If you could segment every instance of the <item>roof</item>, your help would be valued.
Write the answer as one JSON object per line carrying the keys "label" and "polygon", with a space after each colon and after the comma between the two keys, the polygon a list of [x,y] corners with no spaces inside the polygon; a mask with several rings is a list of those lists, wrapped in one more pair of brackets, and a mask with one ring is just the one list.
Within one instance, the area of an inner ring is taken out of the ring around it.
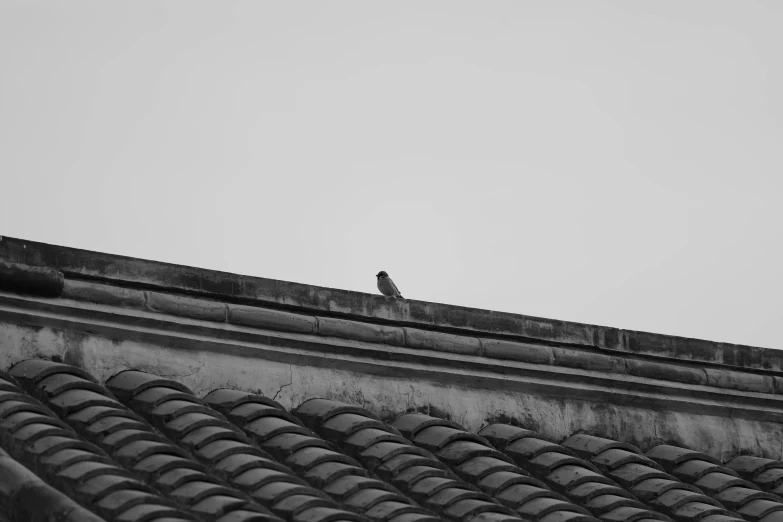
{"label": "roof", "polygon": [[783,439],[779,355],[776,351],[691,340],[347,292],[197,270],[4,238],[0,243],[0,471],[0,520],[170,521],[404,522],[619,521],[783,521]]}
{"label": "roof", "polygon": [[54,505],[32,504],[18,490],[18,476],[36,472],[39,490],[49,484],[106,521],[186,520],[327,522],[372,520],[396,522],[423,522],[438,519],[491,522],[518,520],[573,521],[702,520],[706,521],[783,520],[783,462],[739,456],[724,464],[700,452],[668,445],[657,445],[645,453],[630,444],[585,434],[575,434],[559,444],[528,429],[501,423],[490,424],[475,435],[452,421],[418,413],[404,414],[387,424],[362,407],[325,399],[309,399],[289,413],[278,403],[259,394],[220,388],[200,399],[179,382],[134,370],[122,371],[102,384],[90,374],[70,365],[33,358],[14,365],[7,374],[0,374],[0,435],[5,452],[0,459],[4,471],[0,483],[8,511],[21,510],[34,514],[57,508],[68,514],[68,520],[99,520],[63,499]]}

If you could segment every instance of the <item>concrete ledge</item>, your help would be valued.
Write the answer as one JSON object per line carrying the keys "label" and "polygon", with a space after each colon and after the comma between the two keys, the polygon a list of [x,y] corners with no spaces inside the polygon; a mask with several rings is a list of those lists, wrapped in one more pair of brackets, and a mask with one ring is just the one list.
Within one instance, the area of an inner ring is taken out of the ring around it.
{"label": "concrete ledge", "polygon": [[44,244],[4,236],[0,242],[0,258],[10,262],[55,268],[70,278],[85,278],[170,292],[196,294],[224,301],[297,311],[309,315],[340,317],[361,321],[386,322],[395,325],[437,330],[476,336],[507,336],[523,342],[536,341],[555,344],[586,347],[614,352],[618,351],[693,362],[699,361],[728,366],[777,371],[783,370],[783,351],[627,330],[405,299],[392,299],[381,296],[220,272]]}
{"label": "concrete ledge", "polygon": [[0,290],[40,296],[55,297],[61,295],[64,284],[64,275],[56,269],[44,267],[35,267],[22,264],[8,262],[0,259]]}
{"label": "concrete ledge", "polygon": [[772,374],[762,374],[715,366],[706,369],[697,367],[690,361],[654,360],[642,354],[616,352],[612,355],[572,347],[554,346],[448,333],[409,327],[400,327],[327,317],[320,317],[254,306],[221,303],[209,300],[112,286],[95,282],[66,280],[63,297],[76,301],[141,310],[153,311],[157,313],[282,332],[292,332],[446,353],[481,356],[491,359],[517,361],[539,365],[551,365],[605,373],[632,375],[656,380],[708,385],[717,388],[764,393],[783,393],[783,384],[776,385]]}

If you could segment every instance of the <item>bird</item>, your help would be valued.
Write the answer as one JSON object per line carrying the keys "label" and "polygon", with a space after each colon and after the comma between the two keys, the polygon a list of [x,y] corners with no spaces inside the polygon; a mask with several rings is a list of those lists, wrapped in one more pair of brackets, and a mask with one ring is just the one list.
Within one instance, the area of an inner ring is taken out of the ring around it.
{"label": "bird", "polygon": [[377,279],[377,286],[379,290],[383,295],[396,298],[403,298],[403,297],[393,281],[388,275],[386,271],[381,271],[376,275]]}

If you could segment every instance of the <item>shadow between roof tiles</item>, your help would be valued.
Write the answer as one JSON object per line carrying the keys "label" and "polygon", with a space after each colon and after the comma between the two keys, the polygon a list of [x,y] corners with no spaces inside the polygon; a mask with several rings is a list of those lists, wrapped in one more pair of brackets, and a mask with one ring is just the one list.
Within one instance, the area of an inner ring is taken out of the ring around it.
{"label": "shadow between roof tiles", "polygon": [[477,436],[450,421],[421,414],[405,414],[388,425],[361,407],[323,399],[306,400],[292,415],[267,397],[228,389],[215,390],[201,401],[180,383],[138,371],[125,371],[110,378],[105,388],[79,368],[49,361],[31,359],[13,366],[9,375],[0,373],[0,442],[8,455],[0,452],[0,469],[6,482],[0,490],[0,505],[15,520],[28,520],[19,514],[45,505],[29,501],[31,491],[52,496],[45,508],[74,514],[69,520],[171,522],[187,520],[325,522],[428,522],[441,517],[460,522],[504,522],[515,520],[550,522],[620,521],[643,522],[662,520],[717,522],[739,521],[783,522],[783,462],[747,456],[736,457],[724,465],[704,453],[667,445],[654,446],[646,455],[632,445],[585,434],[574,435],[560,445],[524,428],[501,424],[486,426]]}
{"label": "shadow between roof tiles", "polygon": [[[364,516],[374,520],[411,521],[435,518],[397,493],[368,482],[343,484],[344,491],[331,484],[336,489],[325,491],[309,486],[301,477],[317,483],[330,463],[341,463],[345,469],[355,464],[345,456],[331,450],[328,444],[307,431],[277,403],[261,396],[229,390],[218,390],[207,396],[206,401],[198,400],[182,384],[139,372],[128,370],[107,381],[107,386],[132,408],[149,419],[165,433],[211,466],[213,470],[223,473],[231,483],[250,491],[253,496],[278,514],[292,521],[311,522],[329,522],[337,520],[364,520]],[[356,464],[351,472],[354,476],[363,477],[367,473]],[[230,420],[242,426],[245,431],[226,420],[218,410],[225,412]]]}
{"label": "shadow between roof tiles", "polygon": [[262,448],[287,465],[310,484],[328,494],[347,509],[364,515],[372,520],[397,520],[411,522],[437,519],[433,513],[421,508],[413,501],[399,492],[396,488],[370,475],[364,467],[352,458],[337,451],[331,443],[323,440],[275,402],[262,396],[228,389],[220,389],[205,396],[205,402],[223,413],[232,421],[239,426]]}
{"label": "shadow between roof tiles", "polygon": [[[32,361],[22,366],[16,365],[10,373],[21,378],[19,383],[7,374],[0,375],[0,443],[10,455],[58,490],[107,521],[137,522],[167,519],[184,521],[193,519],[172,502],[116,464],[101,448],[84,440],[55,414],[63,412],[63,404],[55,401],[50,409],[20,388],[19,384],[38,395],[46,395],[45,389],[51,390],[56,377],[45,371],[52,369],[50,361]],[[58,504],[54,500],[51,504],[41,504],[38,509],[51,509],[50,517],[42,517],[41,520],[57,519]],[[87,376],[74,368],[66,366],[67,374],[75,380],[84,380]],[[87,514],[75,514],[75,519],[91,520]],[[12,508],[25,509],[23,498]],[[41,379],[27,378],[31,373],[39,374]],[[41,390],[35,386],[44,380]]]}
{"label": "shadow between roof tiles", "polygon": [[637,448],[632,445],[585,434],[577,434],[563,442],[563,446],[587,461],[635,495],[639,499],[647,503],[655,509],[668,514],[676,520],[687,522],[699,520],[706,522],[725,522],[743,520],[742,516],[728,510],[717,500],[708,496],[696,486],[684,483],[674,476],[667,473],[657,462],[645,455]]}
{"label": "shadow between roof tiles", "polygon": [[[725,466],[710,456],[693,450],[667,445],[660,445],[650,449],[645,455],[658,463],[667,472],[687,483],[696,486],[726,506],[748,520],[770,522],[783,521],[783,499],[773,492],[774,486],[765,492],[754,482],[741,478],[739,471],[752,478],[766,471],[776,470],[766,476],[773,480],[765,481],[763,476],[761,483],[779,482],[783,463],[752,457],[736,457]],[[762,471],[754,473],[759,467],[764,468],[765,464],[769,467]]]}
{"label": "shadow between roof tiles", "polygon": [[5,451],[0,448],[0,522],[25,522],[41,520],[56,520],[66,522],[100,522],[104,520],[81,506],[56,489],[48,485],[36,475],[20,463],[15,460]]}
{"label": "shadow between roof tiles", "polygon": [[[571,462],[571,469],[560,469],[556,480],[544,473],[535,473],[541,481],[531,475],[530,471],[518,466],[513,458],[497,450],[490,441],[481,436],[470,433],[454,422],[421,414],[406,414],[396,419],[393,425],[416,444],[433,452],[459,475],[505,503],[522,514],[536,520],[595,520],[590,513],[604,520],[638,520],[643,519],[666,520],[667,518],[648,510],[632,496],[599,474],[592,471],[589,465],[580,467]],[[599,492],[605,496],[593,502],[596,493],[588,499],[586,494],[575,494],[563,484],[574,487],[574,478],[579,478],[581,486],[587,478],[590,483],[581,492],[589,488],[592,493]]]}
{"label": "shadow between roof tiles", "polygon": [[124,371],[108,380],[107,385],[121,401],[160,430],[180,447],[190,452],[203,465],[209,469],[212,476],[219,476],[238,491],[242,491],[280,517],[295,522],[361,521],[362,517],[341,509],[324,494],[301,483],[291,471],[255,445],[235,426],[219,413],[194,396],[186,387],[174,381],[137,371]]}
{"label": "shadow between roof tiles", "polygon": [[457,521],[474,521],[535,520],[540,518],[523,515],[495,500],[491,496],[456,476],[452,470],[427,450],[413,444],[395,428],[382,422],[365,409],[331,400],[312,399],[299,406],[295,413],[304,424],[360,462],[371,472],[417,501],[423,506],[449,519]]}
{"label": "shadow between roof tiles", "polygon": [[[46,471],[51,484],[80,500],[107,520],[127,522],[187,520],[230,522],[273,522],[279,519],[244,493],[228,486],[212,474],[186,451],[170,442],[140,417],[125,407],[105,388],[99,384],[88,374],[72,366],[41,360],[28,360],[15,365],[10,372],[29,393],[42,401],[63,420],[46,429],[39,421],[29,425],[46,435],[38,435],[32,447],[37,457],[34,461]],[[76,439],[74,430],[90,442]],[[19,417],[20,424],[30,422]],[[75,436],[64,438],[66,432]]]}
{"label": "shadow between roof tiles", "polygon": [[763,490],[774,494],[783,497],[783,462],[770,459],[762,458],[751,456],[739,456],[730,460],[725,466],[736,472],[742,477],[752,482],[758,486]]}

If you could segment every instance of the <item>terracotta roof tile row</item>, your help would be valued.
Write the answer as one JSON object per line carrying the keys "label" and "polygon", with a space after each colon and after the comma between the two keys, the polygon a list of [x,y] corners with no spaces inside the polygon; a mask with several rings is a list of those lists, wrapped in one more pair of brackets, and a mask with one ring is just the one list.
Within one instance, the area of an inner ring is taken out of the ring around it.
{"label": "terracotta roof tile row", "polygon": [[578,458],[565,448],[536,437],[534,432],[508,425],[494,424],[486,427],[477,435],[471,434],[455,423],[419,414],[408,414],[397,419],[393,424],[419,445],[431,447],[437,456],[449,463],[460,475],[479,485],[499,482],[503,477],[533,474],[559,494],[544,494],[543,484],[537,481],[540,487],[529,484],[521,484],[492,493],[509,503],[522,513],[540,519],[549,513],[557,513],[557,520],[595,520],[587,515],[593,514],[605,521],[668,520],[668,518],[648,509],[632,495],[604,476],[590,464]]}
{"label": "terracotta roof tile row", "polygon": [[243,429],[258,445],[289,466],[302,478],[312,485],[322,490],[348,509],[366,516],[372,520],[387,520],[411,522],[438,520],[433,514],[424,509],[390,485],[369,475],[366,469],[354,459],[338,451],[331,443],[324,440],[303,425],[299,419],[286,411],[278,404],[264,397],[234,390],[222,389],[211,393],[204,398],[206,402],[223,413],[232,421]]}
{"label": "terracotta roof tile row", "polygon": [[71,443],[68,448],[84,451],[94,447],[122,467],[100,472],[93,466],[73,472],[73,480],[77,483],[94,474],[93,478],[85,482],[98,498],[86,498],[85,503],[109,520],[120,520],[118,513],[132,504],[145,512],[138,520],[154,520],[150,510],[142,507],[160,503],[184,507],[190,514],[186,519],[216,520],[220,522],[272,522],[279,519],[240,490],[230,487],[193,458],[186,450],[163,437],[141,418],[125,407],[105,388],[93,380],[88,374],[68,365],[39,360],[28,360],[13,366],[11,373],[29,393],[40,399],[89,442]]}
{"label": "terracotta roof tile row", "polygon": [[[0,376],[0,443],[13,458],[57,489],[105,520],[136,522],[155,520],[194,520],[175,505],[144,482],[134,477],[119,465],[100,448],[82,439],[72,428],[57,417],[53,411],[23,391],[11,376],[4,374]],[[76,391],[67,383],[57,384],[42,371],[39,381],[46,380],[41,389],[68,388],[67,397],[58,396],[60,400],[56,402],[62,410]],[[19,368],[47,368],[50,363],[46,361],[33,361]],[[80,372],[74,368],[67,367],[70,375],[79,380]]]}
{"label": "terracotta roof tile row", "polygon": [[653,446],[646,454],[629,444],[582,433],[557,444],[532,431],[505,424],[491,424],[474,435],[452,421],[416,413],[403,414],[388,425],[364,408],[326,399],[310,399],[290,413],[273,400],[257,394],[227,389],[215,390],[200,400],[182,383],[134,370],[119,372],[103,385],[83,370],[64,364],[37,359],[20,362],[0,378],[0,522],[59,519],[68,521],[177,522],[192,521],[241,522],[433,522],[444,519],[456,522],[598,522],[668,522],[783,522],[783,462],[742,455],[724,464],[703,453],[668,445]]}
{"label": "terracotta roof tile row", "polygon": [[[236,488],[245,491],[256,501],[266,506],[278,516],[294,522],[363,521],[359,515],[342,509],[323,492],[309,486],[295,475],[289,468],[255,445],[244,432],[207,403],[197,398],[185,387],[178,382],[137,371],[124,371],[108,380],[106,385],[123,402],[157,428],[166,436],[191,453],[203,464]],[[284,411],[277,404],[261,396],[243,403],[248,407],[254,405]],[[218,404],[226,394],[219,391],[212,394]]]}
{"label": "terracotta roof tile row", "polygon": [[726,466],[736,472],[742,477],[752,482],[758,486],[763,490],[777,495],[783,497],[783,462],[752,456],[738,456],[727,462]]}
{"label": "terracotta roof tile row", "polygon": [[580,521],[595,520],[588,510],[569,501],[560,494],[549,490],[543,483],[518,466],[505,454],[496,450],[492,444],[482,436],[469,433],[456,423],[420,414],[407,414],[397,419],[393,424],[417,444],[429,448],[463,478],[483,489],[489,489],[491,494],[513,508],[526,518],[537,520],[558,520]]}
{"label": "terracotta roof tile row", "polygon": [[676,477],[665,472],[660,465],[632,445],[586,434],[577,434],[563,442],[563,446],[595,465],[599,470],[636,496],[640,500],[657,510],[666,513],[676,520],[686,522],[700,520],[704,522],[726,522],[744,520],[740,516],[727,510],[720,502],[706,495],[698,487],[684,483]]}
{"label": "terracotta roof tile row", "polygon": [[519,515],[477,488],[460,479],[442,462],[429,451],[413,444],[396,429],[384,423],[364,408],[324,399],[312,399],[303,403],[295,413],[304,424],[360,462],[372,473],[384,480],[432,511],[454,521],[499,522],[518,519]]}
{"label": "terracotta roof tile row", "polygon": [[[687,483],[695,485],[730,509],[736,512],[746,519],[754,521],[761,520],[765,522],[783,522],[783,499],[773,493],[761,491],[757,485],[740,477],[737,471],[722,465],[715,459],[701,452],[668,445],[659,445],[648,451],[647,456],[657,462],[668,472]],[[732,461],[737,469],[744,470],[743,464],[758,463],[755,458],[737,457]]]}
{"label": "terracotta roof tile row", "polygon": [[15,460],[4,450],[0,449],[0,522],[8,522],[12,520],[48,520],[53,518],[63,522],[103,522],[102,518],[98,517],[69,498],[63,493],[50,486],[24,466]]}
{"label": "terracotta roof tile row", "polygon": [[[206,445],[221,446],[219,456],[208,456],[208,465],[230,473],[229,479],[242,486],[255,488],[254,494],[279,514],[293,520],[304,517],[321,522],[332,520],[362,520],[359,513],[373,520],[395,520],[402,515],[420,515],[406,517],[404,521],[435,520],[433,516],[382,482],[369,477],[365,469],[352,459],[334,450],[333,446],[302,426],[300,421],[275,402],[262,396],[228,389],[217,390],[207,395],[202,403],[177,382],[161,379],[139,372],[128,371],[111,378],[106,385],[120,397],[125,397],[133,409],[145,410],[139,399],[145,395],[168,396],[166,389],[186,396],[178,395],[176,400],[198,401],[212,413],[189,411],[164,424],[150,419],[161,431],[198,455],[203,455]],[[214,419],[222,413],[234,423],[231,427],[218,425]],[[177,407],[177,411],[193,407],[191,403]],[[259,452],[255,445],[262,449],[265,462],[261,463]],[[351,512],[337,510],[338,503]],[[315,484],[319,489],[309,486],[307,482]],[[254,455],[249,461],[247,455]]]}

